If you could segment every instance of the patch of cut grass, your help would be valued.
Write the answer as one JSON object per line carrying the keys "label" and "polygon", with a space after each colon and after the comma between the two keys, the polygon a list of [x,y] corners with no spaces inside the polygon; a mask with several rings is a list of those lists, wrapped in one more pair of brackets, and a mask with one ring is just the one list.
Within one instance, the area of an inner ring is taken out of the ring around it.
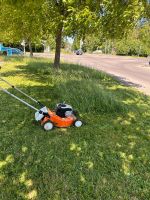
{"label": "patch of cut grass", "polygon": [[[100,200],[143,200],[150,199],[150,195],[149,191],[150,185],[150,147],[149,143],[150,139],[150,98],[128,87],[121,85],[115,80],[104,74],[91,69],[75,65],[62,64],[60,71],[55,71],[52,67],[52,63],[47,59],[21,58],[5,58],[5,63],[1,71],[1,75],[7,80],[33,97],[39,100],[51,108],[54,108],[56,103],[64,101],[70,104],[79,111],[82,119],[86,121],[86,125],[81,128],[77,128],[71,127],[67,129],[60,129],[56,128],[50,132],[44,132],[41,126],[33,121],[34,117],[34,112],[2,92],[0,92],[0,154],[0,200],[18,199],[55,200],[69,199],[74,200],[78,199],[83,200],[99,199]],[[0,82],[1,86],[8,88],[6,85]],[[18,94],[9,87],[10,92]]]}

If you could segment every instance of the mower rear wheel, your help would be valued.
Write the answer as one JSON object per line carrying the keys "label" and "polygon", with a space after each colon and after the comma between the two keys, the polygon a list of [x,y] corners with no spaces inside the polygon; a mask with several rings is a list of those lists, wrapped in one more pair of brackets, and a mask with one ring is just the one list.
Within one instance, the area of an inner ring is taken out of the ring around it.
{"label": "mower rear wheel", "polygon": [[48,121],[46,122],[45,122],[44,126],[43,126],[45,131],[48,131],[53,129],[54,128],[54,124],[52,122]]}
{"label": "mower rear wheel", "polygon": [[83,124],[84,123],[80,120],[76,120],[74,123],[74,126],[77,127],[81,127]]}

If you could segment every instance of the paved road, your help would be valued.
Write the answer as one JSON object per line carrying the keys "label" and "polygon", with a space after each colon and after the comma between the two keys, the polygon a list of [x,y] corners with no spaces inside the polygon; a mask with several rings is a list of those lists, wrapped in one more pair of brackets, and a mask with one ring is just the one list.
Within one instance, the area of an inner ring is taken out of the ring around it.
{"label": "paved road", "polygon": [[[75,63],[87,66],[88,67],[94,68],[98,70],[103,71],[116,77],[120,80],[126,84],[130,85],[137,88],[146,94],[150,95],[150,67],[148,64],[148,58],[138,58],[119,56],[105,55],[101,55],[85,54],[81,56],[75,55],[74,54],[68,55],[62,54],[61,59],[67,62],[71,63]],[[52,54],[51,57],[53,57]]]}

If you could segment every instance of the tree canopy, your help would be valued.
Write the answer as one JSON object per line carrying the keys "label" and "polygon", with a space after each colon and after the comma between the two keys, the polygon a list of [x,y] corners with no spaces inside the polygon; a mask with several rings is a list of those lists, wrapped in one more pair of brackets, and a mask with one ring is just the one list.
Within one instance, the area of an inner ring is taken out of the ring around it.
{"label": "tree canopy", "polygon": [[51,35],[55,38],[56,48],[54,66],[58,69],[60,62],[60,51],[61,47],[62,37],[67,36],[78,36],[84,40],[85,35],[89,35],[94,33],[97,34],[101,33],[104,38],[114,38],[114,39],[122,37],[128,30],[134,27],[137,22],[142,16],[149,18],[149,5],[146,0],[111,0],[113,1],[105,0],[40,0],[42,1],[34,0],[21,0],[17,1],[13,0],[1,0],[0,27],[0,37],[2,41],[20,41],[24,39],[30,44],[33,42],[41,41],[43,38],[46,39]]}

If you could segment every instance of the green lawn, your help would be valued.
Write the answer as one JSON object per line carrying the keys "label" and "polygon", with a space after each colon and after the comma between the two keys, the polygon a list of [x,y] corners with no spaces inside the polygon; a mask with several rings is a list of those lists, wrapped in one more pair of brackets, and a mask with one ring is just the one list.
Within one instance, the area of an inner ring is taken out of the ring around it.
{"label": "green lawn", "polygon": [[[35,98],[38,99],[49,107],[54,108],[56,103],[64,101],[72,106],[79,111],[81,117],[87,124],[80,128],[71,127],[67,129],[60,129],[56,128],[52,131],[46,133],[39,124],[34,122],[34,112],[14,99],[8,96],[4,93],[0,91],[0,200],[23,200],[27,199],[46,200],[146,200],[150,200],[150,99],[128,87],[121,85],[116,81],[102,73],[76,65],[62,64],[61,70],[56,71],[52,68],[52,64],[49,60],[39,59],[32,59],[12,58],[5,59],[5,63],[1,73],[3,77]],[[7,88],[5,84],[1,85]],[[11,88],[8,91],[13,92]]]}

